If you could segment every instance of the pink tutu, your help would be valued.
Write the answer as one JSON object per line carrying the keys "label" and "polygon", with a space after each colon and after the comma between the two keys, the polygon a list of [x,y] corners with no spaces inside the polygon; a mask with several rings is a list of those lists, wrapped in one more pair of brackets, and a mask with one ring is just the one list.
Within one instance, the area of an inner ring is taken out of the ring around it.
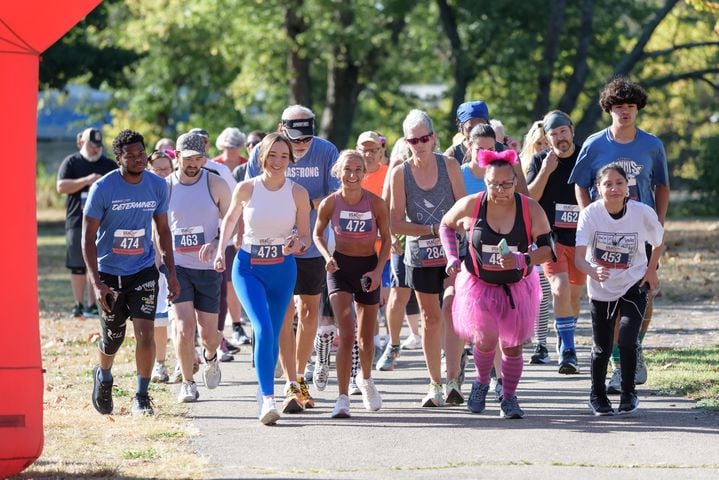
{"label": "pink tutu", "polygon": [[[458,273],[455,284],[455,295],[452,308],[454,330],[461,336],[481,345],[487,342],[493,342],[498,338],[504,348],[522,345],[532,337],[537,319],[542,295],[536,266],[530,275],[520,281],[505,286],[487,283],[467,272],[464,268]],[[510,299],[505,288],[509,288],[515,307],[511,308]]]}

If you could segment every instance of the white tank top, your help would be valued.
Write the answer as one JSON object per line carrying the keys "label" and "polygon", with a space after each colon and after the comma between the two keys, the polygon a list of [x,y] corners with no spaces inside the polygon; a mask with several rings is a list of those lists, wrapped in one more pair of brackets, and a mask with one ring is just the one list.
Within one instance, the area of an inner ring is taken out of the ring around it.
{"label": "white tank top", "polygon": [[297,209],[292,192],[294,183],[288,178],[278,191],[270,191],[264,185],[260,177],[254,177],[253,182],[253,193],[243,212],[244,232],[242,242],[242,249],[251,252],[251,245],[270,244],[284,244],[284,240],[291,234],[296,222],[296,215]]}

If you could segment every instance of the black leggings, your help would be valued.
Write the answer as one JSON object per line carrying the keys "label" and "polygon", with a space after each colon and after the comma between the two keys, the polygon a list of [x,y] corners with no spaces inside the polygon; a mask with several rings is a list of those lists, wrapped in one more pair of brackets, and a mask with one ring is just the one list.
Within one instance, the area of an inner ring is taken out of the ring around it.
{"label": "black leggings", "polygon": [[619,330],[618,345],[621,361],[621,382],[622,392],[635,393],[636,351],[639,333],[647,303],[647,293],[635,284],[621,297],[615,301],[605,302],[591,299],[591,310],[593,333],[593,341],[591,365],[592,387],[592,395],[606,395],[606,389],[605,382],[608,364],[613,346],[614,327],[618,311],[619,317]]}

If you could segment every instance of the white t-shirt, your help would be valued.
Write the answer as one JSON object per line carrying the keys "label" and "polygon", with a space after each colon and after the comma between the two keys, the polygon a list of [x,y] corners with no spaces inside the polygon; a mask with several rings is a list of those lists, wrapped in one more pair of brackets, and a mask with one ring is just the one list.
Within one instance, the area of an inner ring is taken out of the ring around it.
{"label": "white t-shirt", "polygon": [[598,282],[590,277],[588,281],[588,293],[590,298],[601,301],[613,301],[625,294],[629,288],[643,278],[647,271],[646,242],[655,247],[662,244],[664,231],[654,210],[646,205],[632,200],[628,201],[626,213],[619,219],[611,218],[602,201],[598,200],[591,204],[580,213],[576,236],[576,246],[587,246],[585,258],[593,267],[602,266],[609,268],[609,277],[603,282]]}
{"label": "white t-shirt", "polygon": [[226,182],[231,193],[233,193],[237,183],[230,170],[226,165],[219,163],[207,158],[205,168],[216,171]]}

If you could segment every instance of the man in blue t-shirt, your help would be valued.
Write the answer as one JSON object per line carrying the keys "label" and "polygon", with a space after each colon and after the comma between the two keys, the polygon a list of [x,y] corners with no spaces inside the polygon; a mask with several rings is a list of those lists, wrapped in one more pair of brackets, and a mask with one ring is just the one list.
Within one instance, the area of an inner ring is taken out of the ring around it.
{"label": "man in blue t-shirt", "polygon": [[155,266],[155,253],[152,240],[153,221],[157,231],[164,266],[167,268],[168,300],[173,301],[179,294],[179,286],[175,272],[171,235],[167,219],[168,197],[165,180],[145,170],[148,161],[142,134],[124,129],[113,141],[113,150],[119,169],[108,174],[92,185],[84,208],[82,240],[84,259],[97,296],[97,302],[102,307],[101,324],[102,338],[99,345],[99,365],[94,366],[92,404],[100,414],[111,414],[113,409],[112,391],[113,381],[111,370],[115,355],[124,340],[127,318],[132,319],[136,340],[137,392],[133,400],[132,411],[134,415],[154,414],[147,391],[155,358],[154,325],[159,272]]}
{"label": "man in blue t-shirt", "polygon": [[[312,353],[314,340],[318,325],[321,293],[326,283],[325,261],[313,243],[303,255],[296,255],[297,277],[294,294],[299,296],[299,326],[296,340],[293,332],[294,302],[290,303],[280,338],[280,356],[287,378],[286,392],[287,397],[283,405],[283,413],[290,413],[314,406],[314,401],[310,395],[305,379],[305,368]],[[327,140],[314,136],[315,115],[309,108],[299,105],[293,105],[283,111],[278,131],[290,139],[296,163],[289,165],[286,176],[308,190],[312,206],[310,216],[311,228],[313,231],[317,216],[317,208],[322,199],[339,188],[339,180],[330,173],[339,155],[337,148]],[[260,149],[253,149],[249,160],[245,179],[249,179],[262,174],[258,159]]]}
{"label": "man in blue t-shirt", "polygon": [[[590,136],[584,143],[580,151],[576,164],[569,179],[569,183],[575,183],[575,193],[580,207],[584,208],[597,198],[596,177],[598,171],[605,166],[614,163],[621,165],[629,177],[629,197],[655,209],[660,223],[664,225],[669,203],[669,184],[667,160],[662,142],[656,137],[636,127],[636,120],[638,113],[647,103],[647,94],[641,86],[620,76],[607,84],[600,95],[599,103],[603,110],[611,115],[612,123],[609,127]],[[644,364],[641,343],[649,326],[652,313],[653,297],[650,293],[641,329],[637,351],[637,363],[636,384],[646,383],[646,368]],[[612,353],[614,372],[607,388],[609,393],[620,393],[621,386],[620,382],[621,376],[619,352],[616,344]]]}

